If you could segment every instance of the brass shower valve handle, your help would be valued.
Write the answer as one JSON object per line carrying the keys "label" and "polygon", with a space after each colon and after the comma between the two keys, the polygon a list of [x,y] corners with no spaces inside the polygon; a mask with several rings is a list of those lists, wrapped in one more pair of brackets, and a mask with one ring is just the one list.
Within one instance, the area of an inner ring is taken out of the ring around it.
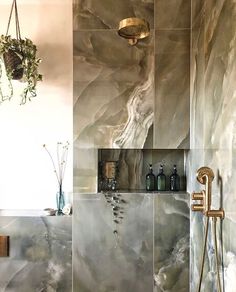
{"label": "brass shower valve handle", "polygon": [[204,199],[204,195],[203,191],[201,192],[193,192],[192,195],[192,200],[203,200]]}
{"label": "brass shower valve handle", "polygon": [[214,174],[212,170],[208,167],[201,167],[197,172],[197,178],[198,182],[204,185],[205,185],[205,190],[204,190],[200,192],[193,192],[192,196],[192,200],[200,201],[199,204],[192,204],[192,211],[198,211],[202,212],[205,216],[210,217],[218,217],[223,219],[225,215],[224,210],[222,209],[216,210],[212,210],[211,207],[211,199],[212,195],[211,190],[212,190],[211,185],[214,178]]}
{"label": "brass shower valve handle", "polygon": [[192,211],[199,211],[203,212],[204,210],[204,208],[203,204],[192,204],[191,208],[192,206],[191,210],[192,208]]}

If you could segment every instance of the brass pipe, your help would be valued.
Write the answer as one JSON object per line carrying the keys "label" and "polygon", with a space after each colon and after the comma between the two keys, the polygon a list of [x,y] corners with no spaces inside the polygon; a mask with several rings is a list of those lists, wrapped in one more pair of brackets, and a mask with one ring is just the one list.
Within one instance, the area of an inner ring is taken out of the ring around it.
{"label": "brass pipe", "polygon": [[222,209],[217,210],[211,209],[212,195],[212,182],[214,179],[214,174],[212,170],[208,167],[202,167],[198,169],[197,174],[197,179],[201,184],[205,185],[205,191],[199,192],[194,192],[192,195],[192,200],[195,200],[200,201],[200,204],[192,204],[192,211],[198,211],[202,212],[205,216],[210,217],[218,217],[223,219],[225,215],[224,210]]}
{"label": "brass pipe", "polygon": [[218,291],[221,292],[222,292],[221,285],[220,275],[219,268],[219,262],[218,253],[217,236],[216,225],[217,221],[217,217],[215,217],[213,218],[214,230],[214,237],[215,253],[216,265],[217,277]]}
{"label": "brass pipe", "polygon": [[197,291],[199,292],[201,291],[201,287],[203,274],[204,269],[205,257],[207,241],[209,225],[209,217],[206,217],[206,222],[204,238],[203,251],[202,253],[201,264],[200,276],[199,280],[198,287]]}
{"label": "brass pipe", "polygon": [[203,275],[204,266],[206,250],[207,241],[209,225],[209,218],[211,217],[213,221],[214,226],[213,227],[215,251],[216,266],[217,278],[218,292],[221,292],[221,283],[219,269],[218,248],[217,243],[216,226],[217,218],[224,219],[225,213],[223,209],[221,208],[217,210],[211,209],[212,195],[212,182],[214,178],[214,173],[209,167],[203,167],[197,170],[197,179],[201,184],[205,185],[205,191],[193,193],[192,196],[192,200],[196,200],[200,202],[200,204],[192,204],[192,211],[199,211],[203,213],[206,217],[206,222],[204,240],[202,257],[201,262],[200,277],[198,285],[198,292],[201,292],[201,287]]}

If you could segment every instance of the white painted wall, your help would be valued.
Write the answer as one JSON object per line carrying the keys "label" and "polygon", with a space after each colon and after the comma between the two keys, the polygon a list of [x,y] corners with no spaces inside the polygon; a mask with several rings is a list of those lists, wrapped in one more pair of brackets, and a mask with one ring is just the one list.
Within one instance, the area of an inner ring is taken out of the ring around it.
{"label": "white painted wall", "polygon": [[[40,66],[40,70],[44,77],[44,81],[38,85],[38,96],[29,103],[20,107],[19,89],[15,87],[15,93],[13,99],[0,105],[0,209],[40,209],[48,207],[56,207],[55,200],[55,195],[58,189],[56,179],[49,158],[42,146],[44,142],[55,153],[57,142],[69,140],[71,144],[69,157],[64,184],[64,190],[67,194],[72,192],[72,133],[73,115],[72,84],[73,80],[72,71],[72,1],[68,0],[26,0],[17,0],[20,17],[21,31],[22,37],[28,37],[38,46],[39,56],[43,61]],[[5,33],[12,0],[1,0],[0,7],[0,35]]]}

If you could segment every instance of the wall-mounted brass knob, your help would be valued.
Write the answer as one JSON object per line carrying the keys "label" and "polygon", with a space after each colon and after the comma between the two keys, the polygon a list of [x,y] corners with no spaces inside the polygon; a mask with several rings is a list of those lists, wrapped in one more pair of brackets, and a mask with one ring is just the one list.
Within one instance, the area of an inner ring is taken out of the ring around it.
{"label": "wall-mounted brass knob", "polygon": [[204,211],[204,207],[203,204],[192,204],[191,207],[192,211],[199,211],[203,212]]}
{"label": "wall-mounted brass knob", "polygon": [[192,200],[203,200],[204,196],[204,191],[200,192],[196,192],[192,193]]}

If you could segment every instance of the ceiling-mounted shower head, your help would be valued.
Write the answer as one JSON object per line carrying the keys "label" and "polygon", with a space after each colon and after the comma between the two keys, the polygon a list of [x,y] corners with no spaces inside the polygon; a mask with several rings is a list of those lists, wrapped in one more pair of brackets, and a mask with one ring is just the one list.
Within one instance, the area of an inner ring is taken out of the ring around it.
{"label": "ceiling-mounted shower head", "polygon": [[122,37],[128,39],[129,44],[131,45],[135,45],[139,39],[142,39],[147,37],[150,33],[150,29],[149,24],[146,20],[139,18],[135,18],[131,17],[133,18],[127,18],[120,21],[119,25],[118,34]]}

